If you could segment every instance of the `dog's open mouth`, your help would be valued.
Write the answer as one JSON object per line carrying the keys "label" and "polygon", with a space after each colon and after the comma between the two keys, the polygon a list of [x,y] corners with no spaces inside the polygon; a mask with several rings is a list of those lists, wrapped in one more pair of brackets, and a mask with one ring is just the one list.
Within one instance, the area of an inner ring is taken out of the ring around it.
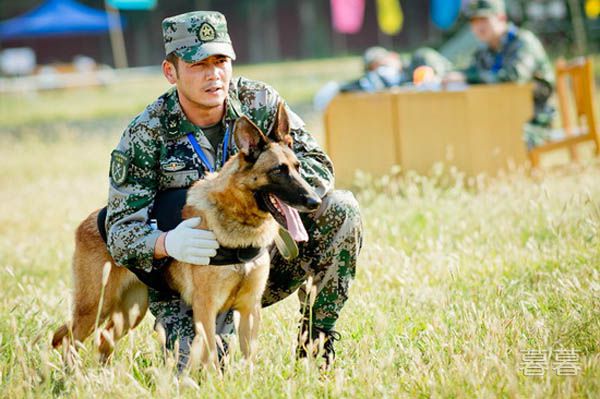
{"label": "dog's open mouth", "polygon": [[271,213],[278,223],[287,229],[294,240],[299,242],[302,241],[308,241],[308,235],[297,210],[289,206],[274,195],[265,193],[261,193],[259,197],[260,197],[262,204],[270,214]]}

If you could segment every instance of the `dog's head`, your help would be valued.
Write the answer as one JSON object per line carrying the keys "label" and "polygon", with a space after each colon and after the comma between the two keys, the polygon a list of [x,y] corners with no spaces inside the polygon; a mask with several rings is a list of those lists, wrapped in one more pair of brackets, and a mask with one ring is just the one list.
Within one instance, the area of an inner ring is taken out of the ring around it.
{"label": "dog's head", "polygon": [[294,218],[299,222],[299,218],[295,209],[306,212],[316,210],[322,201],[300,174],[300,163],[291,148],[292,144],[288,116],[283,103],[280,103],[275,118],[272,139],[267,138],[251,120],[244,116],[237,121],[234,127],[234,137],[236,144],[240,151],[240,171],[244,178],[239,181],[252,191],[260,209],[272,214],[276,220],[294,234]]}

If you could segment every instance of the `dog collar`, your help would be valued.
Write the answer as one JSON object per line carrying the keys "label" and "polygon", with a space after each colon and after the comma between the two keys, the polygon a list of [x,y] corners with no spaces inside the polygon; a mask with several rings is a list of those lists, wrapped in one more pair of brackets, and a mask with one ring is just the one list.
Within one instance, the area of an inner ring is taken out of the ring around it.
{"label": "dog collar", "polygon": [[252,262],[262,256],[266,250],[266,248],[256,247],[234,248],[219,247],[215,256],[210,258],[210,265],[215,266],[230,265],[235,264]]}

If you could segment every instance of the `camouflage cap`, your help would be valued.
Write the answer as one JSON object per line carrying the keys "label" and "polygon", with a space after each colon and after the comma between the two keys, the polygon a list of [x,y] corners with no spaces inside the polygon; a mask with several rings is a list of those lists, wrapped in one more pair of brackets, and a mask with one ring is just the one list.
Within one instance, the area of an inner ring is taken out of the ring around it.
{"label": "camouflage cap", "polygon": [[223,14],[213,11],[196,11],[165,18],[162,22],[162,28],[166,55],[174,52],[180,58],[186,62],[191,63],[197,62],[213,55],[224,55],[230,57],[233,61],[236,58],[228,32],[226,20]]}
{"label": "camouflage cap", "polygon": [[488,17],[494,15],[502,15],[506,14],[506,9],[504,0],[471,0],[467,5],[465,12],[466,17],[470,19],[474,18],[483,17]]}

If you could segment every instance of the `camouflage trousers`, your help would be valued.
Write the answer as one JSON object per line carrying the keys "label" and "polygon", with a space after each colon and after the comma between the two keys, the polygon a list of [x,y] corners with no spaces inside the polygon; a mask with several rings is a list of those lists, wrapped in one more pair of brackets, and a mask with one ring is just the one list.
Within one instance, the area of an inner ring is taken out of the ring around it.
{"label": "camouflage trousers", "polygon": [[[316,288],[313,306],[300,306],[300,314],[303,320],[311,320],[314,326],[326,330],[332,330],[348,297],[349,286],[355,275],[357,258],[362,245],[362,223],[358,204],[351,192],[335,190],[325,197],[321,206],[315,213],[301,215],[311,240],[299,244],[299,257],[287,262],[274,247],[271,253],[271,261],[270,274],[262,301],[264,308],[289,296],[297,290],[301,304],[306,304],[310,293],[306,292],[305,282],[312,276],[312,286]],[[150,289],[150,311],[156,318],[155,328],[162,327],[166,334],[168,349],[172,350],[175,346],[175,342],[179,341],[179,365],[186,365],[192,339],[195,335],[191,308],[177,297],[166,298],[157,291]],[[234,333],[233,312],[229,311],[218,315],[216,329],[226,349],[227,335]]]}

